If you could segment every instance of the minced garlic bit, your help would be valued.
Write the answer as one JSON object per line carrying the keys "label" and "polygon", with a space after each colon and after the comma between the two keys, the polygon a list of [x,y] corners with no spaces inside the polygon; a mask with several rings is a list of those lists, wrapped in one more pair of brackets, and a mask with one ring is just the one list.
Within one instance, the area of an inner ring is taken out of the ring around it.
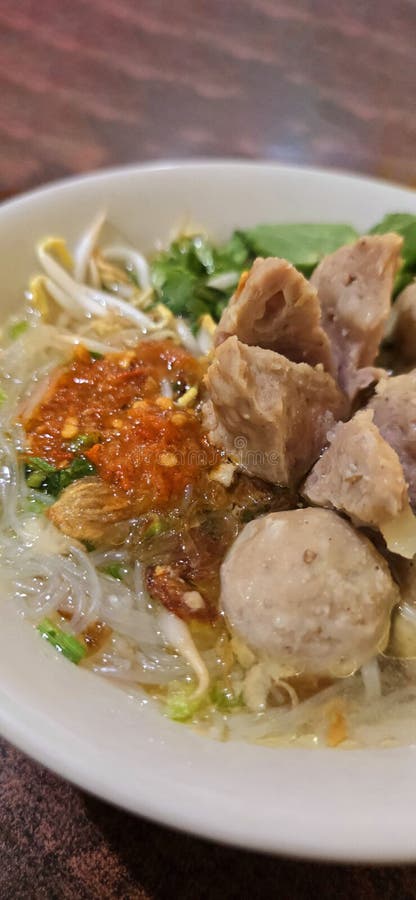
{"label": "minced garlic bit", "polygon": [[174,453],[170,452],[162,452],[159,457],[159,461],[160,465],[167,467],[172,467],[177,465],[178,461],[177,457]]}
{"label": "minced garlic bit", "polygon": [[184,592],[183,596],[183,600],[192,611],[195,611],[204,608],[204,601],[200,593],[195,590]]}
{"label": "minced garlic bit", "polygon": [[155,402],[158,407],[162,409],[166,410],[172,407],[173,406],[173,402],[168,397],[162,396],[158,396]]}
{"label": "minced garlic bit", "polygon": [[66,440],[74,438],[78,433],[78,419],[75,417],[69,416],[65,421],[61,431],[61,437]]}
{"label": "minced garlic bit", "polygon": [[191,387],[176,401],[178,406],[181,408],[186,408],[194,403],[197,397],[198,393],[198,387],[194,385]]}
{"label": "minced garlic bit", "polygon": [[146,410],[148,407],[148,401],[141,399],[133,402],[131,409],[136,410]]}
{"label": "minced garlic bit", "polygon": [[181,426],[185,425],[188,420],[188,419],[187,415],[183,412],[176,412],[178,413],[174,413],[171,417],[171,422],[176,426]]}

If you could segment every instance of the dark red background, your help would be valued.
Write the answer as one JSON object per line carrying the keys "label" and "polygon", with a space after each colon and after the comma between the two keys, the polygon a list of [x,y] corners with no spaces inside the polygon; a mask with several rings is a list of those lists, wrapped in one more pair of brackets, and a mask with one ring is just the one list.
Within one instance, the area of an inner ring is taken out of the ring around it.
{"label": "dark red background", "polygon": [[[234,156],[316,164],[357,170],[416,185],[415,47],[416,3],[407,0],[189,0],[0,0],[0,198],[68,174],[108,165],[160,158]],[[330,867],[272,859],[216,846],[146,823],[89,797],[34,764],[3,742],[1,746],[0,896],[6,898],[138,898],[149,900],[220,898],[375,898],[416,898],[416,870]]]}

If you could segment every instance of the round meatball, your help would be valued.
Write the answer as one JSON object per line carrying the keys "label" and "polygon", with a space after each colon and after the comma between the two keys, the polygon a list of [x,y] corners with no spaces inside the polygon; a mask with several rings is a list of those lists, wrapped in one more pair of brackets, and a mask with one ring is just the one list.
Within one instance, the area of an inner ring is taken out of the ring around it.
{"label": "round meatball", "polygon": [[341,676],[350,674],[384,648],[387,643],[392,606],[399,600],[398,591],[385,561],[368,540],[333,511],[311,508],[272,513],[251,522],[243,530],[226,556],[221,569],[221,605],[232,631],[247,644],[259,659],[266,659],[282,665],[282,669],[291,673]]}

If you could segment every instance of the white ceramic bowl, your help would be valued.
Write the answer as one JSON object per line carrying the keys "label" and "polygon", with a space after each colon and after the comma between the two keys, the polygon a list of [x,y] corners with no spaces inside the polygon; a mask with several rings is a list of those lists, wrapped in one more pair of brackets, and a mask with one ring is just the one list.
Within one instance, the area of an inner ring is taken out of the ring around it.
{"label": "white ceramic bowl", "polygon": [[[16,613],[12,598],[2,598],[0,661],[0,727],[2,734],[27,753],[80,786],[127,809],[175,827],[248,848],[316,858],[352,861],[416,861],[416,748],[373,751],[320,751],[268,749],[239,743],[217,743],[169,721],[149,706],[145,707],[105,681],[72,665],[53,651]],[[221,239],[235,227],[266,221],[346,221],[363,230],[389,211],[416,211],[416,194],[381,182],[323,171],[236,162],[161,164],[114,170],[63,182],[21,197],[0,207],[1,314],[17,308],[28,278],[36,268],[33,248],[36,240],[48,233],[61,233],[72,242],[100,208],[107,208],[110,219],[143,249],[150,248],[157,237],[166,237],[174,223],[187,214]]]}

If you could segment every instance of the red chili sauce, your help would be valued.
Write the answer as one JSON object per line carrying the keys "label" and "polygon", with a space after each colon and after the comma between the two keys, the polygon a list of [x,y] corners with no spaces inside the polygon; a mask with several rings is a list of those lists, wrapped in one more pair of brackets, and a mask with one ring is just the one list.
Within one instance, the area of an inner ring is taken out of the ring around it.
{"label": "red chili sauce", "polygon": [[[187,485],[194,484],[213,466],[221,460],[221,454],[209,444],[197,411],[178,407],[175,401],[191,386],[200,386],[204,371],[204,364],[170,341],[141,342],[134,350],[109,354],[97,359],[84,348],[78,349],[71,362],[58,374],[39,405],[24,422],[28,438],[29,455],[40,457],[59,467],[67,466],[75,456],[84,455],[94,464],[99,475],[113,486],[143,500],[149,500],[147,505],[161,509],[170,507],[183,493]],[[163,396],[162,382],[169,382],[173,392],[173,400]]]}

